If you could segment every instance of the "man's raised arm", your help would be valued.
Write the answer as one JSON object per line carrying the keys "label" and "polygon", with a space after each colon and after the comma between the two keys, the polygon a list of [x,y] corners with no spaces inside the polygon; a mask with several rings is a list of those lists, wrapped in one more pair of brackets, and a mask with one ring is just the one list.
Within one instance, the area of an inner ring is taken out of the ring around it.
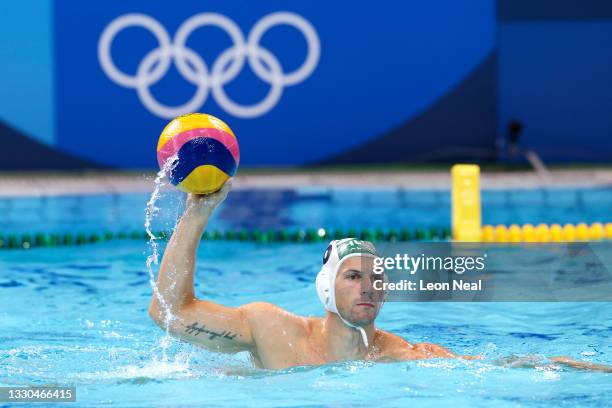
{"label": "man's raised arm", "polygon": [[154,291],[148,314],[162,329],[168,327],[169,332],[175,336],[216,351],[235,352],[250,349],[253,345],[253,340],[247,317],[247,312],[251,306],[247,305],[236,308],[228,307],[208,301],[196,299],[194,289],[194,275],[197,251],[202,234],[213,211],[226,197],[231,187],[231,181],[228,181],[220,191],[207,195],[188,194],[185,211],[170,239],[163,256],[157,280],[158,294]]}

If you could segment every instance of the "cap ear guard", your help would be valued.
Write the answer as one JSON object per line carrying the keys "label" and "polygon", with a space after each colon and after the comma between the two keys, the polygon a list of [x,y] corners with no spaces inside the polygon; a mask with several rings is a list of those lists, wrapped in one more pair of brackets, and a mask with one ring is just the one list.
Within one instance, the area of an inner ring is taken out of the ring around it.
{"label": "cap ear guard", "polygon": [[339,263],[335,240],[330,242],[323,256],[323,264],[320,271],[317,276],[316,281],[316,288],[319,299],[326,309],[334,313],[338,313],[336,308],[335,299],[335,279],[336,269]]}
{"label": "cap ear guard", "polygon": [[329,278],[327,271],[321,270],[316,278],[316,287],[317,293],[321,302],[327,310],[329,310],[330,294],[330,288],[327,282]]}
{"label": "cap ear guard", "polygon": [[333,247],[332,243],[330,243],[327,248],[324,254],[323,259],[323,265],[325,265],[329,259],[332,251]]}

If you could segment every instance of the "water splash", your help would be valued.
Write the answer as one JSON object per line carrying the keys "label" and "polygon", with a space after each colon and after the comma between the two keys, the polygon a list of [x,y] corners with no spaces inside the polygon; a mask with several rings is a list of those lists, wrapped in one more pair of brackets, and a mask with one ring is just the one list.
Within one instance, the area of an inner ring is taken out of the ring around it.
{"label": "water splash", "polygon": [[173,360],[153,358],[142,363],[136,363],[119,365],[108,369],[91,372],[80,372],[75,376],[75,380],[79,383],[91,383],[95,384],[106,383],[123,383],[144,384],[152,381],[157,382],[168,379],[183,379],[196,377],[203,374],[191,370],[190,355],[183,353],[178,353]]}
{"label": "water splash", "polygon": [[162,295],[156,283],[155,274],[153,267],[159,265],[159,245],[157,241],[159,237],[155,236],[151,229],[152,222],[156,215],[159,213],[160,209],[156,204],[162,196],[161,192],[163,187],[168,184],[168,180],[166,176],[172,169],[176,162],[173,158],[166,161],[162,169],[158,172],[154,181],[154,189],[148,202],[145,209],[145,219],[144,226],[149,239],[148,243],[150,250],[150,254],[146,260],[146,266],[149,277],[149,282],[154,295],[162,309],[164,316],[164,324],[166,335],[161,341],[162,359],[168,361],[167,352],[171,342],[169,331],[170,323],[174,317],[170,307]]}

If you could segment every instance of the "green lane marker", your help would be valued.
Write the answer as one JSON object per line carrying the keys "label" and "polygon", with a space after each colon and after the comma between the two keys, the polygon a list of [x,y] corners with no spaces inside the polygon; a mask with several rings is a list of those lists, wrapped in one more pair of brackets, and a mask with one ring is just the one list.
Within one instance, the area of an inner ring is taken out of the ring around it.
{"label": "green lane marker", "polygon": [[[420,228],[413,230],[407,228],[375,229],[369,228],[344,230],[340,228],[330,229],[321,228],[297,229],[287,228],[272,230],[205,230],[202,235],[202,240],[254,242],[261,244],[280,242],[311,243],[320,242],[347,237],[355,237],[365,240],[380,242],[400,242],[417,240],[422,241],[438,241],[451,240],[451,231],[450,227],[440,228]],[[135,240],[149,240],[149,234],[143,230],[114,232],[108,231],[99,232],[60,233],[51,233],[37,232],[33,234],[25,233],[20,235],[12,234],[4,235],[0,234],[0,249],[28,249],[36,247],[45,247],[82,245],[128,239]],[[160,230],[152,233],[157,240],[168,240],[172,232]]]}

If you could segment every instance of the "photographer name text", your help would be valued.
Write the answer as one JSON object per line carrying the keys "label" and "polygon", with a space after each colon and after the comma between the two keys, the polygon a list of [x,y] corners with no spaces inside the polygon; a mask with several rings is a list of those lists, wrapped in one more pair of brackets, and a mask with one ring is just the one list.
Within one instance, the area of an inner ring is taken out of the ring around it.
{"label": "photographer name text", "polygon": [[475,281],[465,281],[461,279],[457,279],[450,282],[427,282],[423,280],[418,280],[418,282],[406,280],[402,280],[398,282],[384,282],[379,280],[375,281],[373,287],[375,290],[394,291],[433,291],[437,292],[442,291],[482,291],[482,281],[479,279]]}

